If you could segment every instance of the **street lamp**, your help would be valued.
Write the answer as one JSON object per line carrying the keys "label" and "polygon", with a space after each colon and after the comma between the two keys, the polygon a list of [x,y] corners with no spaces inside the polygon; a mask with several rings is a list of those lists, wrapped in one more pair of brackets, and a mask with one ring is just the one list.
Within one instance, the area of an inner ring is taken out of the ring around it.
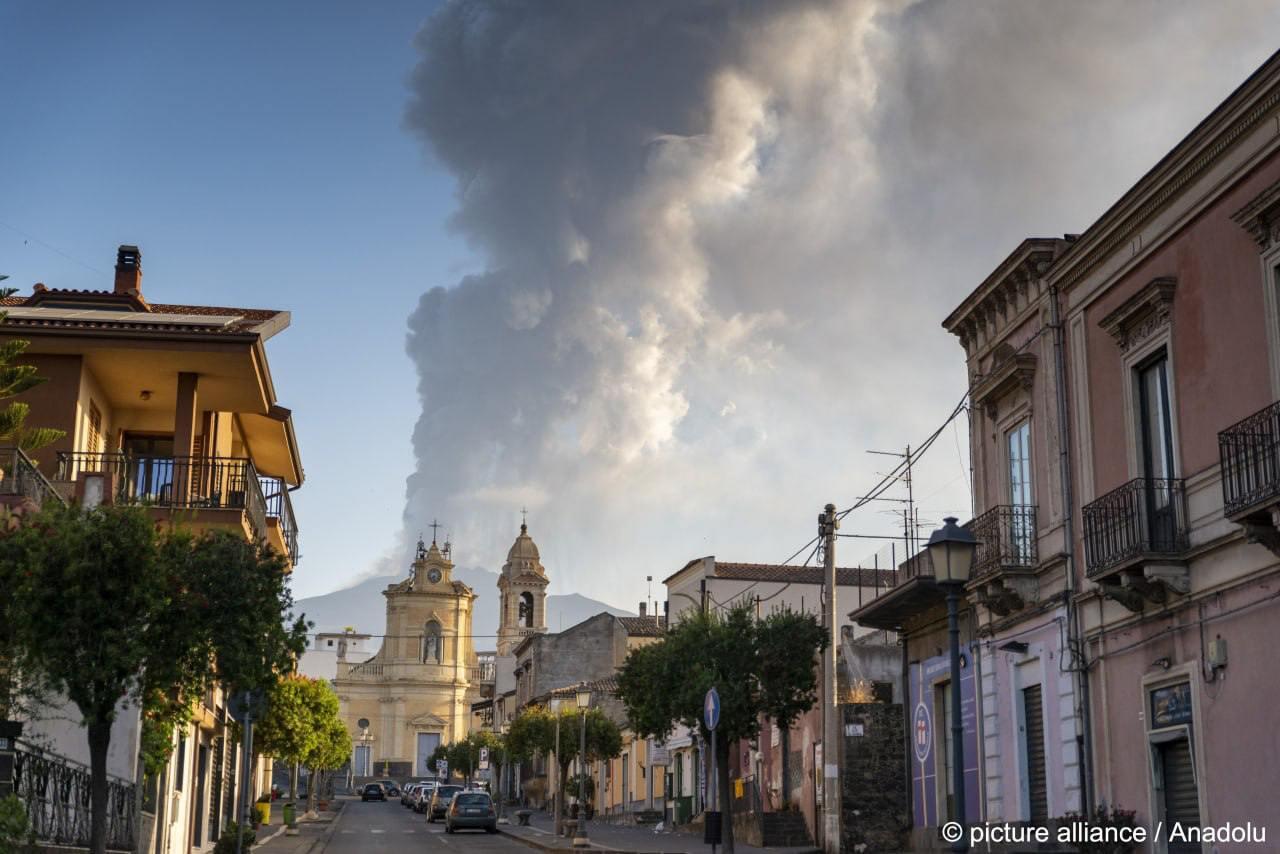
{"label": "street lamp", "polygon": [[943,587],[946,592],[950,645],[952,772],[955,803],[955,820],[964,830],[952,846],[952,851],[963,852],[968,850],[967,837],[962,733],[960,675],[960,646],[958,612],[958,602],[961,591],[968,580],[978,542],[971,532],[957,525],[957,517],[945,517],[943,527],[933,532],[927,546],[934,573],[935,582]]}
{"label": "street lamp", "polygon": [[580,771],[578,793],[579,808],[578,821],[573,842],[573,848],[585,848],[590,846],[589,840],[586,828],[586,714],[590,705],[591,695],[589,687],[586,682],[580,682],[576,691],[577,708],[581,711],[582,718],[580,752],[579,757]]}
{"label": "street lamp", "polygon": [[499,822],[505,818],[505,800],[509,793],[510,757],[507,741],[511,729],[510,721],[503,721],[500,727],[503,740],[501,755],[503,760],[499,784],[498,800]]}

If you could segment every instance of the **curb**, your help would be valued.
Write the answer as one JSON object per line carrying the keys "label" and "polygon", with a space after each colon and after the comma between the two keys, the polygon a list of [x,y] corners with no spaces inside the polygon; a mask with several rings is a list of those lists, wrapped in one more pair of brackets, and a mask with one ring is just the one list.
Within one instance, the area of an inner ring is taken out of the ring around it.
{"label": "curb", "polygon": [[322,835],[318,836],[306,850],[305,854],[319,854],[325,850],[331,838],[335,833],[339,822],[345,810],[346,803],[343,799],[336,801],[337,810],[335,810],[336,814],[330,825]]}

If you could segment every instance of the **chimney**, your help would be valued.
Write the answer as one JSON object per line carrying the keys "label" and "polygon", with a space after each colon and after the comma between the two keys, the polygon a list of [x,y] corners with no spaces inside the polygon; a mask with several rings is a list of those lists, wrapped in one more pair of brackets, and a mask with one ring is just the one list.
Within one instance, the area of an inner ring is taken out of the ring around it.
{"label": "chimney", "polygon": [[120,245],[118,249],[117,260],[115,268],[114,294],[129,294],[140,296],[140,283],[142,275],[140,260],[140,251],[137,246],[129,245]]}
{"label": "chimney", "polygon": [[646,616],[647,608],[647,602],[639,602],[639,616],[642,618]]}

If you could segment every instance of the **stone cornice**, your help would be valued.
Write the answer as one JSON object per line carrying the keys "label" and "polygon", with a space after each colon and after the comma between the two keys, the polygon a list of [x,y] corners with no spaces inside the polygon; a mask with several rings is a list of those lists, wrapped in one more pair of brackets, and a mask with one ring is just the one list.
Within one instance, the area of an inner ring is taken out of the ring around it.
{"label": "stone cornice", "polygon": [[1196,180],[1208,172],[1227,151],[1271,116],[1280,104],[1280,53],[1276,53],[1225,100],[1081,235],[1080,240],[1055,264],[1048,277],[1063,290],[1072,287],[1129,244],[1142,227],[1168,207]]}
{"label": "stone cornice", "polygon": [[1172,277],[1159,277],[1151,281],[1137,293],[1099,321],[1099,326],[1113,337],[1122,352],[1128,351],[1131,347],[1144,341],[1157,331],[1168,325],[1171,319],[1173,300],[1176,288],[1176,279]]}
{"label": "stone cornice", "polygon": [[943,328],[958,336],[967,353],[971,353],[974,344],[980,340],[992,341],[997,339],[1001,330],[1039,297],[1039,283],[1044,273],[1070,242],[1065,238],[1026,238],[943,322]]}

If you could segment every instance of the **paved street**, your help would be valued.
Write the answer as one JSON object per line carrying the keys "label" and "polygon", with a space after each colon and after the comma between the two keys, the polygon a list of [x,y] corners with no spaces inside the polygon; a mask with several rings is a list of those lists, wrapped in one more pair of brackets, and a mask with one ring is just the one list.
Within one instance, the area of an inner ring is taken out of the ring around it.
{"label": "paved street", "polygon": [[391,852],[448,851],[472,854],[490,854],[494,852],[529,852],[534,850],[510,838],[477,831],[461,831],[452,835],[445,835],[443,823],[429,824],[424,816],[401,806],[396,798],[387,802],[362,802],[357,799],[348,802],[328,843],[324,854],[367,854],[371,852]]}

